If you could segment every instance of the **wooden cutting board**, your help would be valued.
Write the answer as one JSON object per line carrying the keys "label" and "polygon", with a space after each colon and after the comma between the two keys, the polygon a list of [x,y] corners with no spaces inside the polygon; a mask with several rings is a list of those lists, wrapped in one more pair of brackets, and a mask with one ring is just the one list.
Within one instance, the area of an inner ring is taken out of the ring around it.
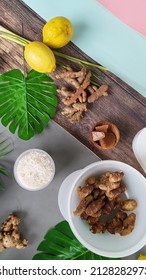
{"label": "wooden cutting board", "polygon": [[[54,121],[64,128],[90,149],[102,159],[110,159],[122,161],[129,164],[137,169],[144,175],[143,171],[136,159],[132,150],[132,141],[137,132],[141,129],[146,126],[146,99],[133,89],[109,71],[105,71],[97,69],[96,72],[98,75],[98,82],[101,84],[109,84],[109,97],[103,97],[89,106],[87,111],[79,123],[72,124],[61,114],[62,106],[60,102]],[[15,0],[8,1],[6,0],[1,0],[1,7],[0,11],[1,23],[4,27],[32,41],[37,40],[42,40],[41,32],[44,25],[45,21],[21,1]],[[116,124],[120,131],[120,141],[116,147],[107,151],[100,151],[94,147],[90,140],[89,135],[92,128],[98,121],[110,121]],[[22,47],[5,39],[0,39],[0,72],[1,74],[14,68],[22,69]],[[64,53],[85,60],[96,63],[84,53],[71,42],[60,50]],[[75,69],[79,66],[74,64]]]}

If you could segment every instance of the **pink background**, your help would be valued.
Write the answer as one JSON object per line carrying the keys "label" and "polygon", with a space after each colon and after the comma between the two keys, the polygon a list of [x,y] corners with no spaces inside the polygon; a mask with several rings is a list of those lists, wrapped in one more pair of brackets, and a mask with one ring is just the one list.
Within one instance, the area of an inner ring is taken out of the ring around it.
{"label": "pink background", "polygon": [[122,21],[140,33],[145,36],[146,36],[146,0],[98,0],[96,1],[102,4],[102,5],[110,11],[117,17]]}

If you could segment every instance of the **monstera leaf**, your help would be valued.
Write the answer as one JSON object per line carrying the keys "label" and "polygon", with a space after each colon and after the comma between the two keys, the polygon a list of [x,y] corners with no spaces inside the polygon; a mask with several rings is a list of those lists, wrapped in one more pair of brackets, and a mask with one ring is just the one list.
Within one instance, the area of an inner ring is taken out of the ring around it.
{"label": "monstera leaf", "polygon": [[14,69],[10,71],[1,75],[0,78],[0,115],[1,121],[4,126],[8,126],[11,133],[18,131],[18,136],[24,140],[28,140],[34,136],[35,132],[40,133],[42,132],[44,127],[48,124],[51,118],[55,115],[57,103],[57,97],[56,86],[52,84],[53,80],[45,74],[39,73],[33,70],[28,73],[27,77],[23,76],[20,70]]}
{"label": "monstera leaf", "polygon": [[91,252],[82,245],[80,243],[76,238],[72,232],[69,225],[66,221],[63,221],[58,224],[52,229],[48,231],[46,235],[44,236],[44,240],[40,243],[37,249],[37,250],[41,252],[33,256],[33,260],[99,260],[110,259],[105,257],[95,254]]}
{"label": "monstera leaf", "polygon": [[[0,160],[1,160],[8,154],[13,150],[12,145],[8,138],[3,138],[6,137],[2,134],[4,133],[0,133]],[[5,175],[8,176],[9,174],[9,173],[5,166],[3,166],[3,163],[2,165],[0,161],[0,189],[3,189],[4,187],[4,185],[1,179],[1,175]]]}

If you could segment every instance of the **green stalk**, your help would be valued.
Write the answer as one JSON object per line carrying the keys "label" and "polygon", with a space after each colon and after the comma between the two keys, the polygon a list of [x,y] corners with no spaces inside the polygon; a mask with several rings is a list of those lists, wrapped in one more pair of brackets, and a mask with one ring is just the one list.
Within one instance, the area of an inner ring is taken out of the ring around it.
{"label": "green stalk", "polygon": [[25,44],[27,43],[23,40],[19,38],[18,38],[15,36],[11,34],[7,34],[6,32],[1,32],[0,30],[0,37],[2,37],[10,40],[11,41],[18,43],[23,46],[27,45]]}
{"label": "green stalk", "polygon": [[[12,32],[1,26],[0,27],[0,37],[2,37],[8,39],[21,45],[24,46],[29,43],[30,43],[30,41]],[[77,58],[61,53],[55,50],[52,50],[55,56],[57,56],[73,62],[79,63],[80,64],[92,67],[104,70],[108,70],[107,68],[98,64],[96,64]]]}
{"label": "green stalk", "polygon": [[9,39],[9,40],[17,43],[23,46],[24,46],[28,43],[30,43],[30,41],[12,32],[1,26],[0,27],[0,37],[7,39]]}
{"label": "green stalk", "polygon": [[61,53],[57,51],[53,50],[53,51],[55,55],[68,60],[74,62],[80,63],[85,65],[93,67],[104,70],[106,70],[108,69],[103,66],[96,64],[91,63],[87,61],[82,60],[68,55]]}

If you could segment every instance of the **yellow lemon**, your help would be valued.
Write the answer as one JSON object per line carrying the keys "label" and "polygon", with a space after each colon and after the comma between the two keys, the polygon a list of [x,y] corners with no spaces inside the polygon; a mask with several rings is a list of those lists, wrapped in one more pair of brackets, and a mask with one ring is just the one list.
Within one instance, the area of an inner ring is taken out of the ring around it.
{"label": "yellow lemon", "polygon": [[24,57],[29,66],[33,69],[39,72],[44,73],[51,72],[55,70],[56,66],[56,60],[54,54],[51,49],[44,44],[44,43],[38,41],[34,41],[27,44],[26,44],[24,52]]}
{"label": "yellow lemon", "polygon": [[138,258],[138,260],[146,260],[146,254],[140,254]]}
{"label": "yellow lemon", "polygon": [[65,46],[70,40],[73,34],[73,27],[71,22],[66,18],[62,16],[58,16],[58,17],[53,18],[45,24],[42,31],[43,35],[43,42],[50,47],[56,49],[54,48],[59,48]]}

